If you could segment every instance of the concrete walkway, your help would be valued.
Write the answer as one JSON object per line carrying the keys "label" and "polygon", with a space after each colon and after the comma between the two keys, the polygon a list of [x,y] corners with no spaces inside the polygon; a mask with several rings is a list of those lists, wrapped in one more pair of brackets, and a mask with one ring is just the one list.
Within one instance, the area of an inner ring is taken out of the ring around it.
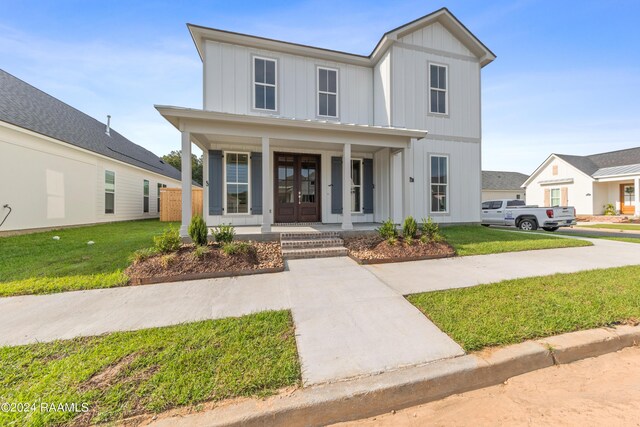
{"label": "concrete walkway", "polygon": [[415,365],[464,354],[462,348],[433,324],[400,294],[392,290],[348,257],[299,260],[289,261],[290,273],[287,278],[296,330],[296,336],[305,384],[315,384],[337,379],[381,372],[403,366]]}
{"label": "concrete walkway", "polygon": [[289,261],[289,270],[281,273],[143,286],[61,293],[52,295],[0,298],[0,345],[13,345],[101,334],[107,332],[173,325],[180,323],[242,315],[265,310],[291,309],[296,326],[296,336],[305,384],[312,384],[379,372],[404,366],[420,364],[462,354],[462,349],[402,297],[406,294],[439,289],[469,286],[512,278],[635,264],[640,264],[640,244],[595,240],[593,247],[556,249],[374,266],[363,268],[348,258],[333,258]]}
{"label": "concrete walkway", "polygon": [[201,320],[243,315],[264,310],[291,309],[296,326],[296,336],[305,384],[314,384],[379,372],[404,366],[420,364],[463,354],[463,350],[402,297],[348,257],[290,261],[288,272],[243,277],[62,293],[50,295],[0,298],[0,345],[13,345],[102,334],[107,332],[165,326]]}
{"label": "concrete walkway", "polygon": [[390,264],[373,265],[365,267],[390,287],[403,295],[431,291],[465,287],[496,282],[504,280],[561,273],[567,273],[595,269],[640,264],[640,244],[596,239],[585,239],[593,242],[595,246],[583,247],[539,250],[443,259]]}

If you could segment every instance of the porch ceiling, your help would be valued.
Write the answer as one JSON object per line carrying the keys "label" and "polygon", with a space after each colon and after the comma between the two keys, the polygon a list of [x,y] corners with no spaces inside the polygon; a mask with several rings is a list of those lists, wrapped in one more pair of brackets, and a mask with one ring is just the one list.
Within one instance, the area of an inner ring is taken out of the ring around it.
{"label": "porch ceiling", "polygon": [[262,137],[269,137],[274,144],[294,147],[304,143],[313,143],[313,147],[323,144],[330,146],[334,144],[351,144],[365,150],[375,151],[383,147],[398,148],[406,148],[412,140],[426,137],[426,131],[376,126],[349,124],[317,120],[302,120],[270,116],[243,115],[167,106],[155,106],[161,115],[180,130],[190,132],[201,145],[210,142],[236,142],[246,144],[259,144]]}

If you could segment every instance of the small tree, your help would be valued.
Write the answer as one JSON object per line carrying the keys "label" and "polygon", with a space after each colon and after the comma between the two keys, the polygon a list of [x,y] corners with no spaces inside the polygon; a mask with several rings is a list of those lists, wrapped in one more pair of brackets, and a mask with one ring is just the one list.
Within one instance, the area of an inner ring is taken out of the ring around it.
{"label": "small tree", "polygon": [[203,246],[207,244],[207,237],[208,231],[204,219],[199,215],[194,215],[191,220],[190,224],[188,228],[188,232],[191,238],[195,244],[199,246]]}

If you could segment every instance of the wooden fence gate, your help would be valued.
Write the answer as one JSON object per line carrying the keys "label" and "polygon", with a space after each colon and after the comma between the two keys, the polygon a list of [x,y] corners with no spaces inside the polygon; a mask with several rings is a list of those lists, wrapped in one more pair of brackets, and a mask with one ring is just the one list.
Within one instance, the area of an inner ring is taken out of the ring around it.
{"label": "wooden fence gate", "polygon": [[[160,221],[166,222],[173,221],[181,221],[182,207],[182,190],[179,188],[162,188],[160,191]],[[200,188],[192,188],[192,216],[197,213],[202,214],[203,210],[203,190]]]}

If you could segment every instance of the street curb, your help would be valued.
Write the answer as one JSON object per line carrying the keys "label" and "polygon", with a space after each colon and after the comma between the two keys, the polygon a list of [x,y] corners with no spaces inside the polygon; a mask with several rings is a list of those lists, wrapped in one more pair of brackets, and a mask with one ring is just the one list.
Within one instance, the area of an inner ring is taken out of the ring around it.
{"label": "street curb", "polygon": [[452,395],[501,383],[514,376],[559,364],[569,363],[580,359],[597,356],[640,344],[640,326],[619,326],[615,328],[602,328],[565,334],[497,349],[490,349],[477,353],[347,381],[315,386],[298,390],[287,396],[276,396],[261,400],[253,399],[212,409],[204,412],[162,418],[143,425],[164,426],[275,426],[317,426],[369,417],[426,403]]}

